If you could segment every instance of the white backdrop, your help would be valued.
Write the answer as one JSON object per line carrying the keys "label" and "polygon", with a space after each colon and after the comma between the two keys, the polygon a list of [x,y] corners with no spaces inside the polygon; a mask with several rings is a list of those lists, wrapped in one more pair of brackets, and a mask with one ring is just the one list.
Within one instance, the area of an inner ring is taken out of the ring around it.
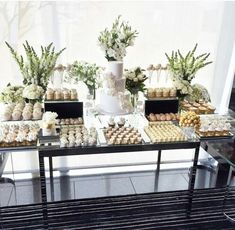
{"label": "white backdrop", "polygon": [[[21,83],[22,78],[4,42],[5,40],[22,52],[22,44],[26,39],[34,46],[46,45],[53,41],[57,49],[68,47],[58,62],[65,64],[70,63],[76,59],[90,61],[105,66],[106,62],[103,54],[97,45],[98,33],[106,27],[110,27],[115,18],[120,14],[135,28],[140,32],[134,46],[128,49],[127,54],[124,60],[125,67],[133,67],[139,65],[145,68],[150,64],[166,63],[165,52],[169,53],[173,50],[179,49],[185,52],[194,47],[195,43],[199,44],[198,53],[210,52],[213,63],[198,73],[195,81],[205,85],[211,94],[214,104],[219,107],[224,90],[224,84],[230,61],[234,38],[234,31],[235,13],[235,2],[211,1],[100,1],[53,1],[48,2],[32,1],[17,2],[1,1],[0,6],[0,62],[1,66],[0,77],[0,90],[9,82]],[[37,156],[34,153],[34,159],[25,154],[24,160],[17,161],[17,166],[19,170],[26,167],[25,163],[35,162]],[[96,158],[89,157],[83,160],[82,164],[98,162]],[[131,156],[125,157],[125,161],[134,161],[138,159]],[[146,160],[156,159],[155,155],[149,154]],[[112,158],[108,157],[106,163],[112,162]],[[144,157],[138,154],[140,160]]]}
{"label": "white backdrop", "polygon": [[[215,61],[224,7],[224,2],[199,2],[195,1],[191,2],[179,1],[173,2],[161,1],[81,1],[27,2],[0,2],[0,23],[1,27],[0,36],[0,49],[1,57],[0,61],[2,68],[0,75],[1,79],[1,89],[10,80],[21,81],[21,76],[4,43],[5,39],[20,50],[22,50],[22,44],[26,39],[32,44],[39,47],[53,41],[58,49],[67,47],[67,49],[59,61],[65,64],[76,59],[80,59],[98,63],[99,64],[105,66],[106,62],[103,54],[97,45],[97,39],[99,32],[106,27],[110,27],[117,15],[121,14],[125,20],[129,21],[131,25],[139,31],[139,35],[134,46],[128,49],[127,55],[124,61],[126,67],[131,67],[139,65],[145,68],[150,64],[166,63],[165,52],[169,53],[173,50],[179,49],[186,52],[194,46],[196,42],[199,43],[198,52],[211,52],[211,60]],[[196,81],[203,84],[213,93],[212,85],[215,65],[213,64],[199,72]]]}

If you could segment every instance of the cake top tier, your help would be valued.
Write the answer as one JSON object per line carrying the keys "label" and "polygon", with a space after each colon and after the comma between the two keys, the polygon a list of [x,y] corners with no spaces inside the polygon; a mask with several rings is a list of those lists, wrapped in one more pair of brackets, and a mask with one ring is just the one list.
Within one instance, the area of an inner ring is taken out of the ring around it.
{"label": "cake top tier", "polygon": [[109,63],[108,61],[108,66],[107,71],[113,73],[111,74],[115,76],[115,78],[119,78],[120,80],[123,76],[123,62],[119,61],[110,61]]}

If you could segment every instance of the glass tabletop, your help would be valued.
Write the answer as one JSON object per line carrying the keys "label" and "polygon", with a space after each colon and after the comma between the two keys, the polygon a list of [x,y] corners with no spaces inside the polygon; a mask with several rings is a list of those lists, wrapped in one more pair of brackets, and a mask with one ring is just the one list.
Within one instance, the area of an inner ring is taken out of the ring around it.
{"label": "glass tabletop", "polygon": [[225,140],[217,142],[208,143],[209,148],[211,148],[231,166],[235,168],[235,139],[231,139],[229,140]]}

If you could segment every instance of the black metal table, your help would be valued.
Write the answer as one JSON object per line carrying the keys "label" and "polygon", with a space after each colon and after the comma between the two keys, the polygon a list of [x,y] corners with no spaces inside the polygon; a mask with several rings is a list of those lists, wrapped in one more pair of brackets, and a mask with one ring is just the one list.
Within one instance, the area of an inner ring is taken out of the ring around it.
{"label": "black metal table", "polygon": [[[228,140],[224,140],[221,142],[209,142],[208,145],[208,152],[211,154],[216,155],[225,162],[227,163],[228,169],[226,172],[225,178],[227,178],[226,190],[224,198],[223,207],[223,212],[226,217],[230,220],[234,222],[235,222],[235,216],[233,211],[231,211],[231,206],[234,205],[234,194],[229,194],[231,190],[231,193],[234,192],[234,188],[231,187],[232,176],[234,171],[235,171],[235,139],[233,138]],[[226,200],[228,200],[230,205],[226,205]],[[228,208],[225,207],[228,206]]]}
{"label": "black metal table", "polygon": [[[190,176],[188,188],[188,195],[189,193],[188,199],[187,216],[190,216],[195,181],[199,152],[200,145],[200,141],[197,140],[193,141],[182,142],[170,143],[147,144],[131,145],[117,145],[109,146],[107,145],[93,146],[66,148],[61,148],[58,146],[40,146],[38,149],[39,162],[40,172],[41,192],[42,198],[42,202],[46,205],[47,201],[46,188],[46,184],[45,169],[44,158],[49,158],[50,162],[49,166],[50,174],[51,181],[53,181],[53,163],[52,159],[55,157],[67,156],[82,155],[87,155],[94,154],[92,155],[105,154],[110,154],[130,152],[153,151],[155,150],[158,151],[158,155],[157,170],[160,170],[161,154],[163,150],[186,149],[195,149],[193,164],[192,170],[190,172]],[[47,215],[45,212],[45,216]],[[45,211],[46,213],[46,206]]]}

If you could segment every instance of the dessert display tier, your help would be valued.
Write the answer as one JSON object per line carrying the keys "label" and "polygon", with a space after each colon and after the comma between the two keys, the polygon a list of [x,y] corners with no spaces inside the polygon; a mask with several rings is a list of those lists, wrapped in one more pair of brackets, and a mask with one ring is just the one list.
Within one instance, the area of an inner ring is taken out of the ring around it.
{"label": "dessert display tier", "polygon": [[48,88],[46,92],[45,98],[46,96],[46,101],[76,101],[78,100],[78,96],[77,91],[76,89],[71,89],[63,88],[62,90],[60,89],[54,89]]}
{"label": "dessert display tier", "polygon": [[3,121],[18,121],[22,120],[26,121],[31,120],[40,120],[42,117],[43,112],[42,111],[42,104],[37,102],[38,103],[33,104],[29,103],[22,102],[15,104],[16,103],[9,104],[4,107],[3,111],[0,112],[0,120]]}
{"label": "dessert display tier", "polygon": [[177,90],[174,88],[167,88],[161,87],[163,88],[149,88],[147,89],[147,93],[146,97],[149,99],[159,99],[163,98],[161,99],[172,98],[176,98]]}
{"label": "dessert display tier", "polygon": [[16,123],[8,122],[1,123],[0,128],[0,148],[8,151],[13,150],[20,151],[26,149],[35,149],[40,148],[48,144],[53,145],[49,148],[76,149],[79,151],[84,148],[97,147],[110,147],[115,146],[119,147],[125,152],[127,147],[133,149],[138,148],[143,149],[147,146],[162,144],[180,144],[185,144],[191,142],[196,142],[200,140],[213,140],[227,138],[233,138],[232,127],[231,129],[230,121],[227,117],[216,115],[207,115],[199,116],[191,111],[181,116],[180,125],[187,127],[179,127],[176,122],[168,121],[158,121],[154,123],[149,122],[144,115],[138,114],[112,117],[105,115],[90,117],[60,119],[60,126],[57,126],[57,136],[44,137],[39,131],[39,122],[28,122],[30,124],[25,124],[26,122],[20,121]]}
{"label": "dessert display tier", "polygon": [[58,119],[66,119],[83,117],[83,102],[72,102],[72,101],[68,103],[69,102],[61,102],[57,101],[59,102],[48,102],[44,103],[44,110],[47,111],[56,112],[58,115]]}

